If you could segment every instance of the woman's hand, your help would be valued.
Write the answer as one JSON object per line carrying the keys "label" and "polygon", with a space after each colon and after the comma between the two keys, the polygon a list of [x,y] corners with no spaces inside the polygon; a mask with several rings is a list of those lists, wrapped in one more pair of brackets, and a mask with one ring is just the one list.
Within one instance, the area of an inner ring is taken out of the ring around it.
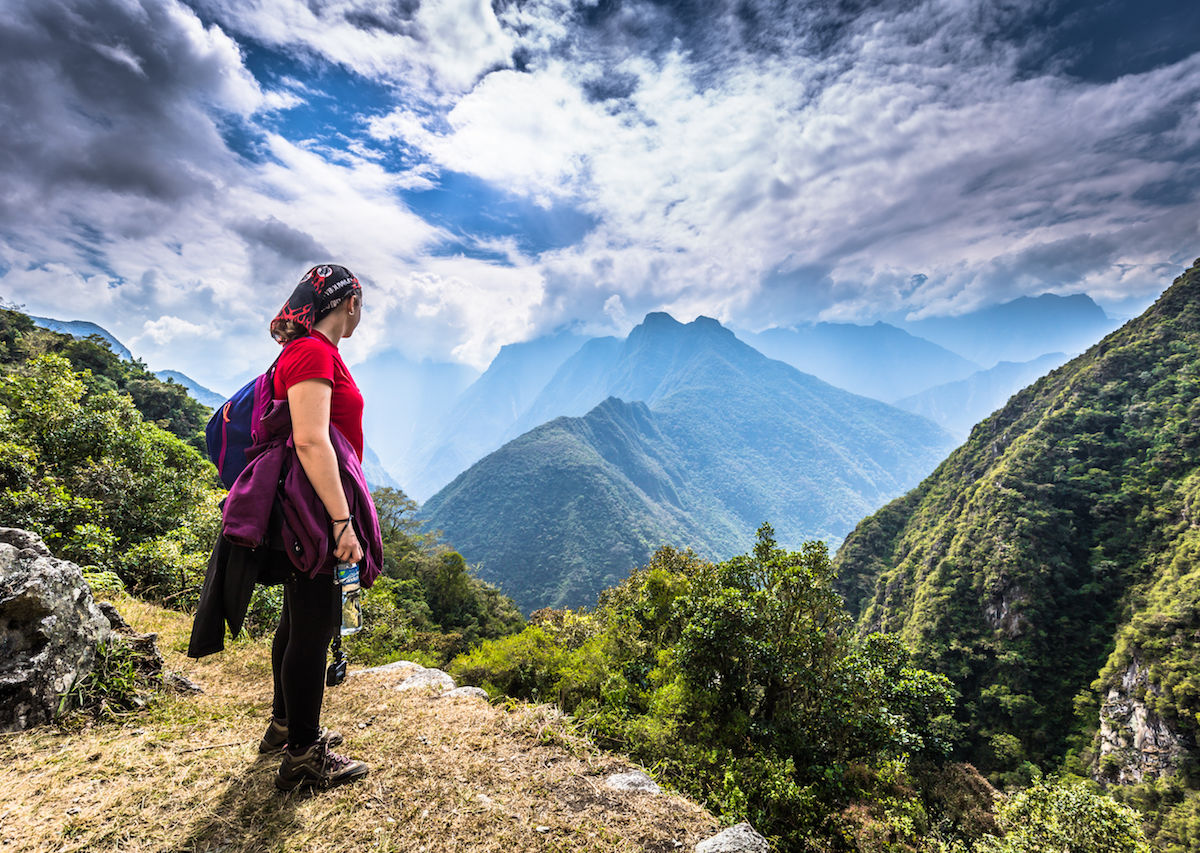
{"label": "woman's hand", "polygon": [[340,562],[351,563],[359,563],[363,556],[363,551],[352,522],[347,521],[339,524],[335,522],[333,529],[336,545],[334,553]]}

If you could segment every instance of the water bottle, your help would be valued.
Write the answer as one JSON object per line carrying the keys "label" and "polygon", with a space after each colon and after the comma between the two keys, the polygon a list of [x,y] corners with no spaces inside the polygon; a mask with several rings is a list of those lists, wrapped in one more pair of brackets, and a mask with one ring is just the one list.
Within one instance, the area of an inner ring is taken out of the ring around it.
{"label": "water bottle", "polygon": [[341,590],[341,625],[340,634],[344,636],[357,632],[362,628],[361,590],[359,576],[359,568],[357,563],[339,563],[335,568],[335,578]]}

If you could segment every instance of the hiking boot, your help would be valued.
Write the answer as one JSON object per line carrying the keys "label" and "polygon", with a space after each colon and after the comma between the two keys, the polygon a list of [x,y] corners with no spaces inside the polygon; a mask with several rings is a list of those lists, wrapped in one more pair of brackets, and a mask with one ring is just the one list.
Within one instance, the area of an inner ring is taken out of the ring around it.
{"label": "hiking boot", "polygon": [[275,780],[276,788],[287,793],[301,786],[311,786],[325,789],[355,781],[367,775],[368,765],[330,751],[327,741],[320,739],[296,756],[289,750],[284,751],[283,758]]}
{"label": "hiking boot", "polygon": [[[260,742],[258,752],[262,754],[277,752],[285,747],[287,743],[288,729],[285,721],[281,721],[272,716],[266,732]],[[331,747],[335,747],[343,743],[343,736],[337,731],[321,728],[318,739],[323,740]]]}

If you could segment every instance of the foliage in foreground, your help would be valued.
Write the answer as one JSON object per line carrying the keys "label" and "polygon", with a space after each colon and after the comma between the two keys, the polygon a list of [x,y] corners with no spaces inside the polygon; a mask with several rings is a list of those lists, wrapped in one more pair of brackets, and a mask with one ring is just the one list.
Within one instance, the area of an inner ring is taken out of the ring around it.
{"label": "foliage in foreground", "polygon": [[102,386],[90,372],[76,372],[62,355],[46,354],[0,368],[0,524],[37,531],[56,555],[80,564],[88,574],[112,573],[132,592],[147,597],[177,600],[198,592],[219,520],[216,504],[221,495],[211,466],[194,447],[145,419],[130,397]]}
{"label": "foliage in foreground", "polygon": [[820,838],[831,849],[920,849],[940,834],[952,837],[960,831],[964,813],[980,810],[978,802],[952,804],[948,798],[920,797],[911,764],[939,764],[951,747],[953,695],[946,678],[914,668],[896,640],[882,635],[857,638],[832,584],[832,569],[823,543],[809,543],[796,553],[777,548],[770,526],[762,526],[754,552],[716,565],[666,547],[647,566],[604,594],[595,612],[545,611],[534,614],[532,626],[512,637],[490,642],[452,662],[452,670],[463,680],[520,698],[555,701],[593,731],[600,743],[627,751],[681,789],[699,797],[730,818],[745,819],[790,847]]}
{"label": "foliage in foreground", "polygon": [[0,307],[0,365],[17,365],[41,355],[56,354],[66,359],[74,371],[85,376],[89,391],[112,391],[130,398],[145,420],[168,431],[199,450],[204,450],[204,427],[211,412],[191,397],[183,385],[158,379],[140,360],[125,361],[112,351],[108,342],[96,334],[81,339],[37,327],[31,318],[21,312]]}
{"label": "foliage in foreground", "polygon": [[401,491],[383,487],[372,494],[380,520],[384,549],[384,573],[364,596],[364,629],[347,641],[347,651],[356,663],[375,665],[406,657],[434,666],[443,666],[454,657],[484,640],[506,636],[524,628],[524,620],[515,604],[495,587],[473,576],[462,555],[440,543],[438,533],[421,532],[421,523],[413,517],[418,506]]}
{"label": "foliage in foreground", "polygon": [[1062,780],[1052,783],[1040,781],[1010,797],[998,809],[997,820],[1004,833],[1002,838],[986,837],[979,847],[980,853],[1040,853],[1044,851],[1070,851],[1074,853],[1149,853],[1139,815],[1135,810],[1089,788],[1082,780]]}

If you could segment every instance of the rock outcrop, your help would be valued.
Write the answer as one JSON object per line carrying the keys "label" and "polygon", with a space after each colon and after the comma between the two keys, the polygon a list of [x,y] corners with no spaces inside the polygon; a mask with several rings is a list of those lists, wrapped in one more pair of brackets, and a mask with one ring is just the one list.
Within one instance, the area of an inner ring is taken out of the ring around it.
{"label": "rock outcrop", "polygon": [[426,667],[411,661],[402,660],[379,666],[350,671],[351,676],[384,672],[394,672],[401,673],[405,676],[392,688],[398,691],[425,690],[438,693],[443,698],[453,698],[468,697],[489,700],[488,693],[481,688],[471,686],[457,687],[452,676],[440,669]]}
{"label": "rock outcrop", "polygon": [[697,853],[770,853],[770,844],[748,823],[740,823],[723,831],[716,835],[697,844],[695,849]]}
{"label": "rock outcrop", "polygon": [[628,772],[613,774],[607,777],[605,781],[606,786],[614,790],[629,792],[643,793],[657,795],[662,793],[661,787],[645,772],[638,770],[633,770]]}
{"label": "rock outcrop", "polygon": [[1160,688],[1151,682],[1139,658],[1135,656],[1129,664],[1119,684],[1108,691],[1100,711],[1100,745],[1097,778],[1109,782],[1132,784],[1154,779],[1174,772],[1189,754],[1185,742],[1143,701],[1146,694],[1157,695]]}
{"label": "rock outcrop", "polygon": [[36,533],[10,528],[0,528],[0,731],[15,731],[51,722],[65,705],[64,694],[93,670],[98,644],[108,642],[114,633],[110,621],[97,606],[78,565],[54,558]]}

